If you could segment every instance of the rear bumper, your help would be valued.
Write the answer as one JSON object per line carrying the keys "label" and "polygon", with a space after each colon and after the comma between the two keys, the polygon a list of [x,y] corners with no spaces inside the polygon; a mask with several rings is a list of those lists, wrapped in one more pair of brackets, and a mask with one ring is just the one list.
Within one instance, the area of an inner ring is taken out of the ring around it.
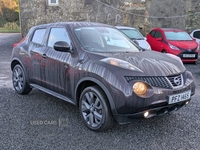
{"label": "rear bumper", "polygon": [[[134,122],[135,119],[145,119],[150,118],[156,116],[160,116],[166,114],[170,112],[175,111],[183,107],[184,106],[185,106],[191,101],[189,100],[182,102],[171,105],[162,106],[154,108],[147,109],[143,111],[137,113],[131,114],[119,114],[114,116],[115,120],[120,124],[125,124],[129,123]],[[148,116],[145,117],[144,115],[147,111],[148,112]]]}

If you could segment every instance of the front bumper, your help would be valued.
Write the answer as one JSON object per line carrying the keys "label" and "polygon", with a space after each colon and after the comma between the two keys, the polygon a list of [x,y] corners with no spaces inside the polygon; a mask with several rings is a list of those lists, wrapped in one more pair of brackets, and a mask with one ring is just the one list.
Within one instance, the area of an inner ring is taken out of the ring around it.
{"label": "front bumper", "polygon": [[[114,115],[115,120],[120,124],[125,124],[129,123],[134,122],[135,119],[141,119],[150,118],[156,116],[160,116],[168,113],[174,111],[176,111],[184,106],[188,105],[190,101],[190,98],[189,100],[178,103],[177,103],[170,105],[159,106],[154,108],[145,108],[147,109],[133,114],[122,114]],[[145,116],[145,112],[146,114],[147,116]],[[147,114],[148,111],[148,115]]]}
{"label": "front bumper", "polygon": [[[195,61],[199,58],[198,57],[199,50],[194,50],[190,51],[184,50],[175,50],[169,49],[169,53],[173,54],[179,57],[181,57],[179,58],[183,61],[181,62],[197,62]],[[187,56],[188,54],[188,58]]]}
{"label": "front bumper", "polygon": [[[189,52],[185,51],[187,52],[183,52],[178,55],[181,59],[183,62],[196,62],[196,61],[198,58],[198,51],[193,52]],[[194,55],[194,57],[184,57],[184,55],[188,55],[189,56]]]}
{"label": "front bumper", "polygon": [[[110,86],[109,90],[112,98],[109,98],[112,113],[116,121],[121,124],[131,122],[135,119],[149,118],[167,113],[171,111],[178,110],[186,104],[186,101],[190,101],[192,96],[195,94],[195,88],[196,88],[193,76],[189,71],[186,70],[177,74],[173,74],[168,76],[137,76],[134,74],[127,74],[123,79],[128,83],[122,84],[118,84],[121,86]],[[140,96],[136,95],[132,88],[136,82],[143,82],[148,84],[148,89],[145,96]],[[189,93],[191,97],[187,97],[173,103],[171,101],[173,96],[177,96],[177,95],[181,96],[185,93]],[[149,115],[146,117],[144,117],[144,113],[148,111]],[[177,84],[174,82],[178,79],[181,83]]]}

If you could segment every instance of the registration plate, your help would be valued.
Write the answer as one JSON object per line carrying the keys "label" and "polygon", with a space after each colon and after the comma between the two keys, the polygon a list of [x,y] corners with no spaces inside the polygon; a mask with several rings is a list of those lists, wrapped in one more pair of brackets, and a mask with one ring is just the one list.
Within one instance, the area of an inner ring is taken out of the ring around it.
{"label": "registration plate", "polygon": [[191,91],[187,91],[182,93],[171,95],[168,97],[168,104],[178,103],[179,102],[187,100],[191,98]]}
{"label": "registration plate", "polygon": [[195,58],[195,54],[183,54],[183,57],[186,58]]}

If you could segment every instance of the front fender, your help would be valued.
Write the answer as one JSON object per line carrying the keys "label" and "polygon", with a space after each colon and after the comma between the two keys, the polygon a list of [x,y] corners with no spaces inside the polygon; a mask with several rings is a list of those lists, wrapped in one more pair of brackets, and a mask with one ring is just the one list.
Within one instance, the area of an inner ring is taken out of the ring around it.
{"label": "front fender", "polygon": [[85,77],[80,80],[79,81],[76,85],[75,90],[75,98],[76,104],[78,104],[78,100],[77,95],[78,89],[81,83],[85,82],[83,81],[88,81],[86,82],[90,81],[94,83],[100,87],[104,92],[106,95],[108,99],[109,104],[113,115],[118,114],[116,110],[115,104],[111,95],[107,87],[100,81],[95,78],[91,77]]}

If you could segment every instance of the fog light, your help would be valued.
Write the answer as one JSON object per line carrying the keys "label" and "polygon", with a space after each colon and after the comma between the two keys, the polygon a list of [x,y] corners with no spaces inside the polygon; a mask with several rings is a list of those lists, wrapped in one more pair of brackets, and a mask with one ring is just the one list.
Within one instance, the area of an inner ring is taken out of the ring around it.
{"label": "fog light", "polygon": [[144,117],[147,118],[149,114],[148,110],[147,112],[144,113]]}
{"label": "fog light", "polygon": [[189,103],[189,101],[187,101],[186,100],[185,105],[188,105]]}

